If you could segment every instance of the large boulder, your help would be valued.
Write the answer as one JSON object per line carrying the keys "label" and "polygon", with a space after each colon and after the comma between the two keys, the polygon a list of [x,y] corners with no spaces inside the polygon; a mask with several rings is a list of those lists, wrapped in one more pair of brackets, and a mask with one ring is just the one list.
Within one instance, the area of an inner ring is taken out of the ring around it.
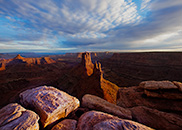
{"label": "large boulder", "polygon": [[70,119],[66,119],[62,121],[55,125],[51,130],[75,130],[76,128],[77,121],[75,120]]}
{"label": "large boulder", "polygon": [[132,111],[132,115],[133,117],[136,121],[146,125],[154,128],[160,130],[158,129],[163,130],[178,130],[182,129],[182,118],[178,115],[170,113],[166,113],[166,112],[159,111],[155,109],[148,108],[143,106],[137,106],[139,107],[134,107],[130,109]]}
{"label": "large boulder", "polygon": [[50,124],[61,118],[63,118],[67,116],[68,114],[74,110],[79,107],[79,100],[76,98],[71,96],[66,93],[55,88],[53,87],[41,86],[39,87],[27,90],[23,92],[19,95],[20,99],[20,102],[27,107],[30,107],[34,109],[38,114],[42,123],[43,127],[45,127]]}
{"label": "large boulder", "polygon": [[145,89],[151,90],[164,89],[177,89],[179,88],[172,83],[173,82],[167,81],[144,81],[140,83],[139,86]]}
{"label": "large boulder", "polygon": [[1,109],[0,110],[0,130],[39,130],[39,125],[38,123],[39,117],[35,112],[28,110],[27,110],[20,105],[16,103],[11,103]]}
{"label": "large boulder", "polygon": [[85,107],[90,108],[88,109],[96,110],[104,112],[117,116],[121,118],[132,119],[131,112],[129,109],[126,109],[118,106],[114,104],[110,103],[107,101],[99,97],[93,95],[87,94],[82,98],[82,106]]}
{"label": "large boulder", "polygon": [[113,116],[112,115],[101,112],[94,111],[90,111],[88,112],[83,114],[79,119],[77,127],[77,130],[98,130],[102,129],[107,130],[125,130],[127,129],[134,130],[138,129],[143,130],[151,130],[153,129],[148,127],[133,121],[121,119],[117,117]]}

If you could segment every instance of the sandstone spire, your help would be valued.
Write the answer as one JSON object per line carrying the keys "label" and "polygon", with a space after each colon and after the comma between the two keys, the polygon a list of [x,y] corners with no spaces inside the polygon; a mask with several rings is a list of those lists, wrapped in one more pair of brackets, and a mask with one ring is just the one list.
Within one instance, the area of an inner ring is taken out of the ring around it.
{"label": "sandstone spire", "polygon": [[85,67],[86,71],[86,74],[89,76],[93,73],[94,65],[91,60],[91,54],[87,52],[83,53],[82,54],[82,60],[81,64]]}

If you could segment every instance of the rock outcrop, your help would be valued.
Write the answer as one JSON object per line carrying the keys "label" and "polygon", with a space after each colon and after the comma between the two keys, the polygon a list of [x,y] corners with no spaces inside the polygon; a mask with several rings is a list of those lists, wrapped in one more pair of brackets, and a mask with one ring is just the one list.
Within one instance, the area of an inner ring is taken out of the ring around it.
{"label": "rock outcrop", "polygon": [[173,82],[167,81],[144,81],[140,83],[139,86],[145,89],[150,90],[167,89],[175,89],[179,88],[172,83]]}
{"label": "rock outcrop", "polygon": [[145,130],[151,130],[153,129],[148,127],[133,121],[126,120],[118,118],[119,117],[112,116],[112,115],[101,112],[94,111],[90,111],[86,113],[85,113],[80,117],[78,121],[77,130],[101,130],[99,129],[109,130],[113,129],[114,130],[123,130],[127,129],[134,130],[138,129]]}
{"label": "rock outcrop", "polygon": [[66,117],[67,115],[78,107],[79,107],[79,100],[74,97],[71,96],[66,93],[55,88],[53,87],[41,86],[36,88],[24,91],[25,92],[20,93],[19,98],[20,96],[20,101],[24,106],[29,107],[30,107],[40,116],[40,120],[43,126],[44,127],[58,120],[58,119]]}
{"label": "rock outcrop", "polygon": [[181,82],[173,81],[174,85],[176,85],[178,87],[179,91],[181,91],[182,93],[182,83]]}
{"label": "rock outcrop", "polygon": [[55,61],[49,57],[33,58],[26,58],[22,57],[19,53],[15,58],[10,59],[6,59],[0,60],[0,71],[3,70],[5,70],[7,66],[20,65],[18,64],[23,65],[21,64],[30,65],[37,65],[50,64],[55,63]]}
{"label": "rock outcrop", "polygon": [[164,130],[164,129],[167,130],[178,130],[182,129],[182,118],[176,114],[173,114],[159,111],[155,109],[148,108],[143,106],[137,106],[139,107],[135,107],[130,109],[132,112],[133,119],[134,119],[138,122],[146,125],[156,129],[159,130],[159,129]]}
{"label": "rock outcrop", "polygon": [[0,110],[0,130],[39,130],[39,123],[38,125],[39,116],[35,113],[33,111],[27,110],[20,105],[16,103],[11,103],[1,109]]}
{"label": "rock outcrop", "polygon": [[145,106],[151,108],[157,109],[163,111],[178,111],[182,112],[182,106],[181,108],[182,104],[181,100],[176,100],[157,98],[147,97],[144,93],[144,89],[138,86],[134,86],[132,87],[124,88],[120,88],[118,92],[117,99],[117,105],[118,105],[125,108],[131,108],[137,106]]}
{"label": "rock outcrop", "polygon": [[173,81],[175,82],[167,81],[143,81],[145,82],[141,82],[139,86],[144,89],[144,94],[149,97],[159,98],[170,99],[182,99],[182,93],[180,92],[181,86],[180,88],[181,83],[179,82]]}
{"label": "rock outcrop", "polygon": [[175,100],[182,99],[182,93],[178,91],[174,91],[168,90],[170,91],[163,91],[165,90],[161,91],[163,90],[153,91],[144,90],[144,94],[148,97],[160,98],[167,99],[174,99]]}
{"label": "rock outcrop", "polygon": [[132,119],[131,111],[128,109],[123,108],[111,103],[110,103],[103,99],[99,97],[92,95],[86,94],[88,95],[83,96],[82,101],[82,107],[85,107],[90,109],[93,110],[101,111],[107,113],[117,116],[121,118]]}
{"label": "rock outcrop", "polygon": [[90,94],[98,96],[103,98],[112,103],[116,103],[116,100],[117,92],[119,88],[118,86],[108,81],[103,78],[103,72],[101,68],[101,64],[96,62],[93,65],[91,58],[91,54],[87,52],[83,53],[82,54],[82,59],[81,63],[74,67],[70,72],[70,73],[60,78],[58,86],[60,86],[59,88],[66,91],[74,96],[78,97],[80,99],[86,94]]}
{"label": "rock outcrop", "polygon": [[75,120],[70,119],[66,119],[62,121],[55,125],[51,130],[76,130],[77,121]]}

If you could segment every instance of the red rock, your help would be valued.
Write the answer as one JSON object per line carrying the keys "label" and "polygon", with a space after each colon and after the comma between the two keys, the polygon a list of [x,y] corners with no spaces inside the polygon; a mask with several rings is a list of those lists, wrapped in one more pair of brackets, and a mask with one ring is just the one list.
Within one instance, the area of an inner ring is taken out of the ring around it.
{"label": "red rock", "polygon": [[39,116],[35,113],[33,111],[27,110],[20,105],[16,103],[11,103],[1,109],[0,110],[0,130],[39,130],[39,123],[38,125]]}
{"label": "red rock", "polygon": [[87,52],[83,53],[82,54],[82,59],[81,64],[85,67],[86,71],[86,73],[89,77],[93,72],[94,66],[91,60],[91,54]]}
{"label": "red rock", "polygon": [[182,93],[178,91],[164,91],[160,90],[156,91],[152,91],[144,90],[144,92],[146,95],[146,96],[150,97],[159,98],[170,99],[174,99],[179,100],[177,99],[182,99]]}
{"label": "red rock", "polygon": [[125,108],[129,108],[137,106],[145,106],[150,108],[154,108],[159,110],[170,111],[178,111],[182,112],[182,104],[181,100],[176,100],[164,99],[154,98],[146,97],[144,94],[144,90],[142,88],[133,86],[135,87],[121,88],[119,89],[117,99],[117,105],[118,105]]}
{"label": "red rock", "polygon": [[128,109],[120,107],[114,104],[110,103],[103,99],[99,97],[93,95],[85,94],[87,95],[83,96],[82,101],[82,106],[85,107],[89,108],[90,109],[100,111],[111,114],[117,116],[121,118],[132,119],[131,111]]}
{"label": "red rock", "polygon": [[62,121],[55,125],[51,130],[75,130],[76,128],[77,121],[75,120],[70,119],[66,119]]}
{"label": "red rock", "polygon": [[55,63],[55,61],[49,57],[33,58],[26,58],[22,57],[19,53],[15,58],[9,59],[5,59],[0,61],[0,64],[2,64],[0,67],[0,71],[3,70],[5,70],[6,66],[12,66],[18,64],[23,64],[21,63],[28,65],[35,65],[50,64]]}
{"label": "red rock", "polygon": [[181,82],[173,81],[174,85],[176,85],[178,87],[179,91],[181,91],[182,93],[182,83]]}
{"label": "red rock", "polygon": [[176,87],[172,82],[168,81],[144,81],[142,82],[141,82],[139,86],[145,89],[150,90],[165,89],[177,89],[177,85]]}
{"label": "red rock", "polygon": [[119,88],[118,86],[108,81],[103,78],[103,73],[101,68],[101,64],[96,62],[95,64],[92,63],[90,53],[87,52],[82,54],[82,62],[72,69],[69,74],[68,74],[62,78],[59,83],[60,84],[60,88],[77,97],[80,99],[86,94],[90,94],[98,96],[103,98],[112,103],[116,103],[116,100],[117,92]]}
{"label": "red rock", "polygon": [[133,118],[138,122],[146,125],[159,130],[159,129],[162,130],[178,130],[182,129],[182,117],[178,115],[170,113],[168,113],[156,110],[157,109],[153,109],[142,106],[137,106],[139,107],[134,107],[130,109],[132,112]]}
{"label": "red rock", "polygon": [[113,116],[112,115],[101,112],[94,111],[90,111],[88,112],[83,114],[80,118],[78,122],[77,129],[78,130],[98,130],[102,129],[106,130],[111,128],[115,130],[116,129],[120,130],[119,129],[123,130],[128,129],[134,130],[135,129],[147,130],[151,130],[153,129],[148,127],[133,121],[121,119],[117,117]]}
{"label": "red rock", "polygon": [[36,88],[28,90],[27,90],[23,92],[19,95],[21,103],[27,107],[32,107],[37,113],[40,117],[40,121],[41,121],[44,127],[58,120],[67,116],[67,115],[78,107],[79,107],[79,100],[74,97],[71,96],[66,93],[55,88],[53,87],[41,86]]}

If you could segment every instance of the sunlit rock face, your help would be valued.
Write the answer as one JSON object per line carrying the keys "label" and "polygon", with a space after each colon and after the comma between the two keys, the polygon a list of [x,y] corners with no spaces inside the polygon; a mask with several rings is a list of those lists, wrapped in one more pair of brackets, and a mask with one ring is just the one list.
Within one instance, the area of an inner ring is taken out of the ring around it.
{"label": "sunlit rock face", "polygon": [[20,105],[16,103],[11,103],[1,109],[0,110],[0,130],[39,130],[39,125],[38,123],[39,117],[35,112],[28,110],[27,110]]}
{"label": "sunlit rock face", "polygon": [[85,113],[80,117],[78,121],[77,130],[102,130],[100,129],[107,130],[113,129],[116,130],[124,130],[128,129],[135,130],[133,129],[147,130],[151,130],[153,129],[146,126],[133,121],[132,121],[121,119],[112,115],[101,112],[95,111],[90,111],[86,113]]}
{"label": "sunlit rock face", "polygon": [[53,87],[47,86],[39,86],[41,87],[34,88],[23,92],[19,95],[20,99],[20,102],[27,107],[33,108],[37,113],[40,117],[41,122],[43,126],[44,127],[45,127],[50,124],[61,118],[62,118],[66,117],[69,113],[76,109],[79,105],[80,104],[78,99],[68,94]]}

